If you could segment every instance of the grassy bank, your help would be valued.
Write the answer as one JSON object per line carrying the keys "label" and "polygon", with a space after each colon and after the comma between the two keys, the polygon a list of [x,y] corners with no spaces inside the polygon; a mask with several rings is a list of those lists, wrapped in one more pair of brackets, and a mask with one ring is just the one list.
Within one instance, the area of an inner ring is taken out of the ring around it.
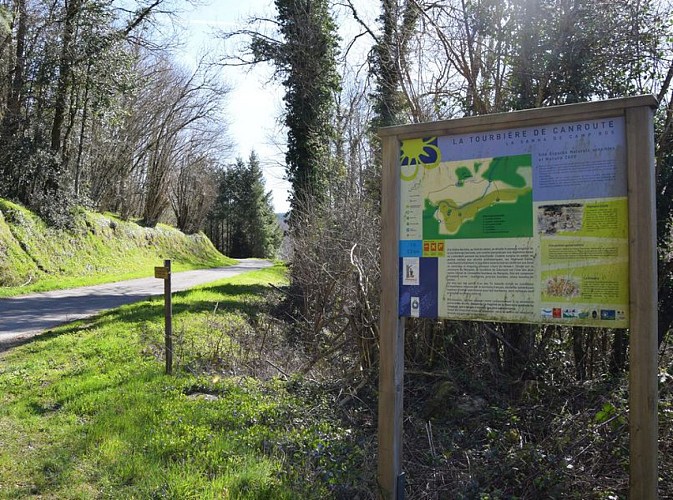
{"label": "grassy bank", "polygon": [[228,265],[235,262],[220,254],[204,235],[186,235],[171,227],[160,225],[156,228],[145,228],[131,222],[121,220],[111,215],[102,215],[82,210],[75,214],[71,228],[66,230],[47,227],[43,221],[25,208],[5,200],[0,200],[0,297],[31,292],[101,283],[150,275],[154,266],[161,265],[163,259],[173,259],[173,268],[178,271],[189,269]]}
{"label": "grassy bank", "polygon": [[0,355],[0,498],[242,498],[258,499],[307,498],[354,498],[372,466],[367,465],[357,432],[335,418],[335,400],[323,386],[288,374],[293,357],[301,355],[286,348],[287,340],[267,308],[278,301],[268,283],[285,284],[284,268],[277,266],[175,295],[174,318],[176,376],[164,376],[162,356],[162,301],[156,300],[127,306],[86,322],[60,328],[26,345]]}

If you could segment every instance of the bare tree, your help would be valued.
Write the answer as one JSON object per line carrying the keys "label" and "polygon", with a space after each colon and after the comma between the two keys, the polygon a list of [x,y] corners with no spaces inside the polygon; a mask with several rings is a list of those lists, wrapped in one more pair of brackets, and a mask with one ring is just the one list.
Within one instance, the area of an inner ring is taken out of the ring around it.
{"label": "bare tree", "polygon": [[111,142],[107,136],[99,136],[102,153],[93,165],[92,194],[100,207],[121,212],[126,215],[137,214],[142,216],[146,224],[154,226],[169,205],[170,183],[182,179],[176,172],[189,170],[192,163],[201,163],[205,157],[215,158],[228,150],[228,146],[221,111],[226,89],[218,80],[213,68],[204,63],[189,73],[173,64],[166,55],[146,54],[137,67],[137,77],[143,84],[135,94],[124,98],[123,107],[126,111],[121,122],[113,130],[117,137]]}
{"label": "bare tree", "polygon": [[179,160],[176,166],[173,170],[170,185],[170,202],[176,221],[177,227],[185,233],[193,233],[203,229],[206,218],[213,207],[217,194],[217,180],[216,165],[214,161],[206,155],[202,154],[198,149],[198,143],[192,142],[184,155]]}

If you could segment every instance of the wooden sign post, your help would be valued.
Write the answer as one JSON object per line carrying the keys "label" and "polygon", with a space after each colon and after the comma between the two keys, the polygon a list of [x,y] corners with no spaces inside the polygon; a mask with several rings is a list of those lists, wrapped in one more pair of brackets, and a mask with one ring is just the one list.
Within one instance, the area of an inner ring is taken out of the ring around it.
{"label": "wooden sign post", "polygon": [[404,320],[398,313],[399,290],[398,283],[399,261],[397,252],[399,239],[399,177],[398,170],[399,144],[397,137],[383,137],[383,150],[384,170],[382,180],[382,260],[381,264],[382,288],[380,327],[379,413],[378,418],[378,478],[380,499],[395,500],[403,496],[403,491],[398,491],[399,478],[402,474],[402,444],[404,353]]}
{"label": "wooden sign post", "polygon": [[166,374],[172,374],[172,303],[171,280],[171,259],[164,260],[164,267],[154,267],[155,277],[156,278],[164,280],[164,292],[165,326],[165,367]]}
{"label": "wooden sign post", "polygon": [[629,197],[630,281],[631,314],[630,335],[629,405],[630,451],[630,498],[648,500],[657,499],[658,461],[658,445],[657,316],[658,292],[656,249],[655,165],[653,130],[653,109],[656,103],[652,102],[648,105],[626,109]]}
{"label": "wooden sign post", "polygon": [[657,271],[653,116],[657,103],[653,96],[640,96],[380,129],[383,149],[382,202],[382,275],[378,433],[378,481],[380,498],[391,500],[403,499],[402,442],[405,317],[415,317],[630,329],[629,396],[630,452],[630,499],[649,500],[657,499],[658,407],[657,378]]}

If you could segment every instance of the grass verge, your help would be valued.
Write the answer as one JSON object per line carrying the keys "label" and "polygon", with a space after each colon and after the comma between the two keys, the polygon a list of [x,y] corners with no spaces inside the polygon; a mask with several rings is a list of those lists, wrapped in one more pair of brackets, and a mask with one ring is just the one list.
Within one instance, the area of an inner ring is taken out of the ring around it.
{"label": "grass verge", "polygon": [[32,292],[68,288],[147,276],[151,274],[154,266],[161,265],[164,259],[172,259],[174,271],[230,265],[236,262],[219,253],[203,234],[186,235],[169,226],[159,225],[155,228],[145,228],[131,222],[121,220],[110,214],[104,215],[81,210],[74,214],[71,227],[67,229],[49,228],[40,218],[19,205],[0,199],[0,298]]}
{"label": "grass verge", "polygon": [[53,330],[30,343],[0,355],[0,498],[239,498],[243,499],[352,498],[359,494],[357,485],[368,484],[360,476],[369,470],[358,433],[335,416],[335,399],[320,384],[290,375],[271,360],[274,355],[289,360],[294,354],[283,350],[286,344],[267,309],[276,301],[268,284],[285,284],[285,270],[279,265],[178,294],[174,298],[174,316],[176,376],[164,376],[161,347],[163,311],[161,300],[146,301],[106,313],[94,319]]}

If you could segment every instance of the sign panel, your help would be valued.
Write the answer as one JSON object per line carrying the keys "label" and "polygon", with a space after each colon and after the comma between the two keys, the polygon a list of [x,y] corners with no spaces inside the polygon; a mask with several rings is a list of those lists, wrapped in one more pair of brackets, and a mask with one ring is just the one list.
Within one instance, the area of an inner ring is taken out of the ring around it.
{"label": "sign panel", "polygon": [[160,279],[167,279],[169,276],[169,269],[166,267],[161,266],[163,267],[155,267],[154,270],[154,274],[155,278]]}
{"label": "sign panel", "polygon": [[402,140],[399,161],[400,188],[399,297],[399,316],[581,325],[622,328],[629,327],[628,217],[625,118],[616,117],[456,135]]}

